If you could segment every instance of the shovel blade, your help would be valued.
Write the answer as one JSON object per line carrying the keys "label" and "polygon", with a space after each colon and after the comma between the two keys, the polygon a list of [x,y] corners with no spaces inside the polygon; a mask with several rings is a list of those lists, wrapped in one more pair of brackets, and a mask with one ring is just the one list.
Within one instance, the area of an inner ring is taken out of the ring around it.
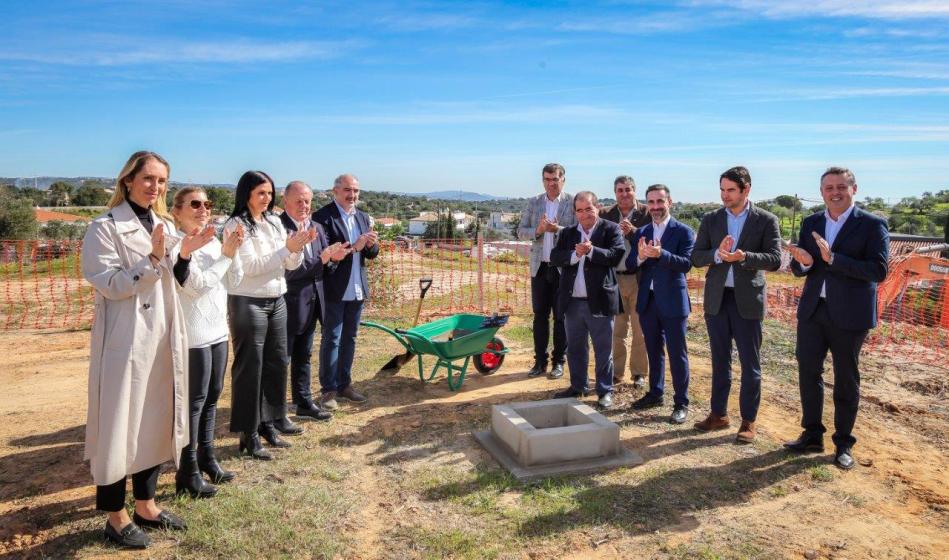
{"label": "shovel blade", "polygon": [[393,373],[397,372],[415,356],[411,351],[395,356],[386,363],[380,370],[389,371]]}

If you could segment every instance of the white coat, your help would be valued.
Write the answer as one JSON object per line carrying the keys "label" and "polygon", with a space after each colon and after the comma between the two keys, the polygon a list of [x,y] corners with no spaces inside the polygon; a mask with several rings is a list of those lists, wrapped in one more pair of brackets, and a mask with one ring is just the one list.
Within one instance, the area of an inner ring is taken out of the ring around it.
{"label": "white coat", "polygon": [[85,457],[89,461],[95,485],[110,485],[128,475],[170,460],[178,462],[180,451],[188,442],[187,338],[172,269],[178,241],[173,224],[152,213],[153,224],[165,223],[167,255],[156,267],[150,262],[151,238],[126,201],[91,222],[84,239],[81,254],[82,273],[95,289],[95,306],[90,355]]}

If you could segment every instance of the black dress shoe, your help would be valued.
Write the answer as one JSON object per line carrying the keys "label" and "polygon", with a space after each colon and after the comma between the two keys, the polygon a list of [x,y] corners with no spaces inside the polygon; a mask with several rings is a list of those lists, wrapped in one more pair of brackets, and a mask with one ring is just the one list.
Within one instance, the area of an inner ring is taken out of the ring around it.
{"label": "black dress shoe", "polygon": [[823,452],[824,450],[823,437],[819,435],[815,436],[806,432],[802,432],[798,439],[784,443],[784,447],[791,451],[800,452]]}
{"label": "black dress shoe", "polygon": [[683,405],[675,405],[670,418],[670,423],[677,424],[682,424],[686,421],[688,414],[688,407]]}
{"label": "black dress shoe", "polygon": [[539,377],[546,373],[546,364],[535,363],[533,367],[529,370],[528,375],[529,378]]}
{"label": "black dress shoe", "polygon": [[613,393],[611,392],[603,395],[599,397],[598,402],[599,406],[604,409],[610,409],[613,405]]}
{"label": "black dress shoe", "polygon": [[849,470],[854,467],[855,463],[851,450],[848,448],[837,448],[835,453],[834,464],[838,467],[844,470]]}
{"label": "black dress shoe", "polygon": [[281,433],[285,435],[297,435],[303,433],[303,427],[291,421],[288,418],[284,417],[271,422],[274,428]]}
{"label": "black dress shoe", "polygon": [[105,539],[123,548],[136,549],[146,549],[150,544],[150,539],[134,522],[126,525],[120,531],[116,531],[107,520],[104,532]]}
{"label": "black dress shoe", "polygon": [[571,387],[566,389],[555,393],[552,398],[556,399],[571,398],[576,398],[586,396],[590,393],[589,389],[584,389],[579,391]]}
{"label": "black dress shoe", "polygon": [[563,377],[564,373],[564,366],[561,362],[556,364],[554,364],[548,376],[551,379],[558,379]]}
{"label": "black dress shoe", "polygon": [[173,513],[166,511],[161,511],[155,520],[148,520],[138,514],[137,512],[133,514],[133,519],[134,523],[143,528],[154,529],[160,529],[176,531],[182,531],[187,529],[187,525],[183,519]]}
{"label": "black dress shoe", "polygon": [[272,423],[264,422],[259,425],[258,429],[258,433],[271,447],[280,448],[287,448],[292,447],[290,443],[282,439]]}
{"label": "black dress shoe", "polygon": [[631,404],[631,408],[635,410],[641,410],[658,407],[662,406],[664,401],[663,397],[657,397],[647,393],[647,394]]}
{"label": "black dress shoe", "polygon": [[303,417],[308,417],[317,420],[323,421],[331,419],[333,414],[320,408],[313,403],[309,403],[308,405],[298,405],[296,409],[296,416]]}
{"label": "black dress shoe", "polygon": [[250,433],[241,433],[239,441],[239,453],[246,454],[255,459],[268,461],[273,459],[272,454],[262,446],[259,436],[255,431]]}

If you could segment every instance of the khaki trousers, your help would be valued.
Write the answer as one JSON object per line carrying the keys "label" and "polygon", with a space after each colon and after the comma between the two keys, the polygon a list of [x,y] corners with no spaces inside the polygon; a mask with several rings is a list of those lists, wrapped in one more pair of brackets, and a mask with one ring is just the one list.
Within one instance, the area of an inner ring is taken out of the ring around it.
{"label": "khaki trousers", "polygon": [[617,384],[625,380],[627,370],[634,376],[648,376],[648,362],[644,339],[636,309],[636,304],[638,293],[638,282],[635,274],[617,274],[620,297],[624,311],[615,317],[615,321],[612,346],[614,362],[614,380]]}

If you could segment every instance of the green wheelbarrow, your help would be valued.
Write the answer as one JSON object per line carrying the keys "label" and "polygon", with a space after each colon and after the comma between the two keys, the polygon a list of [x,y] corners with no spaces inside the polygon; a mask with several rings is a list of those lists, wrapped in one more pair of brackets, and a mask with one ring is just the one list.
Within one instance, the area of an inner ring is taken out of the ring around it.
{"label": "green wheelbarrow", "polygon": [[[449,389],[456,392],[462,385],[470,362],[474,362],[475,368],[483,375],[492,374],[501,367],[507,350],[500,338],[495,336],[498,329],[506,323],[507,316],[486,316],[470,314],[459,314],[406,329],[393,329],[377,323],[366,321],[360,323],[364,326],[381,330],[391,335],[411,353],[417,356],[419,378],[425,383],[434,379],[440,369],[444,368],[447,372]],[[436,364],[427,375],[423,363],[423,355],[436,356]],[[463,359],[461,366],[455,363]]]}

